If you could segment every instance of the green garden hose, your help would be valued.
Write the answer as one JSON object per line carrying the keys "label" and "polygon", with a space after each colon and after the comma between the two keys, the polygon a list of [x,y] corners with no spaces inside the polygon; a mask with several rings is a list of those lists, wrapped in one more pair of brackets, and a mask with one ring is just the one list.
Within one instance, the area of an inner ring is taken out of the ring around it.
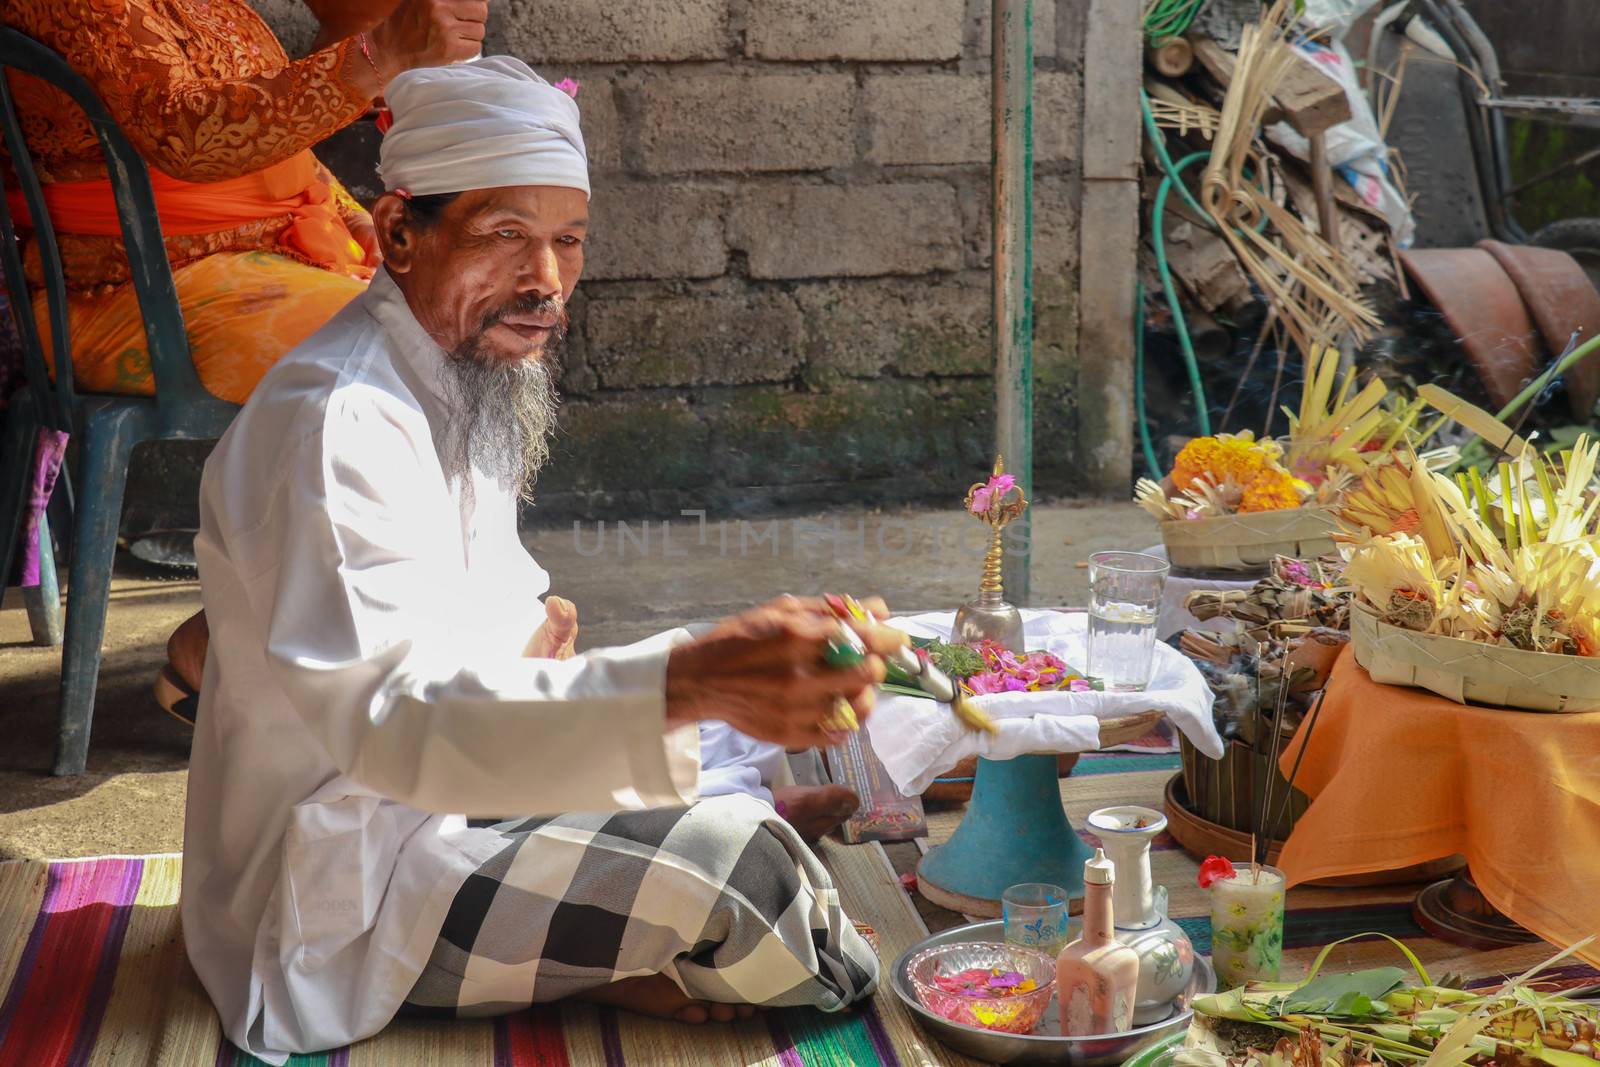
{"label": "green garden hose", "polygon": [[1207,0],[1156,0],[1148,6],[1143,19],[1143,27],[1148,40],[1153,43],[1167,37],[1180,35],[1186,31],[1204,6]]}
{"label": "green garden hose", "polygon": [[[1164,233],[1164,217],[1168,196],[1174,184],[1182,187],[1181,172],[1189,166],[1210,159],[1209,153],[1202,151],[1188,155],[1178,162],[1172,171],[1164,176],[1155,198],[1153,210],[1152,235],[1157,267],[1179,342],[1193,394],[1200,436],[1210,436],[1211,432],[1208,405],[1200,375],[1197,358],[1167,260]],[[1138,416],[1143,419],[1142,410]]]}
{"label": "green garden hose", "polygon": [[[1203,151],[1193,153],[1174,164],[1167,150],[1164,137],[1155,121],[1148,95],[1141,89],[1140,96],[1143,121],[1148,137],[1164,172],[1153,206],[1152,237],[1158,271],[1165,296],[1169,304],[1194,397],[1200,436],[1209,436],[1211,432],[1208,405],[1200,376],[1197,359],[1167,261],[1165,245],[1164,220],[1167,198],[1175,186],[1195,216],[1215,232],[1219,227],[1189,190],[1182,180],[1182,172],[1197,162],[1210,159],[1210,153]],[[1141,305],[1136,342],[1136,416],[1145,438],[1143,442],[1147,461],[1154,470],[1157,466],[1147,434],[1142,379],[1143,317]],[[1256,226],[1258,232],[1265,230],[1266,222],[1264,217]]]}
{"label": "green garden hose", "polygon": [[[1147,93],[1141,87],[1140,94],[1141,108],[1144,127],[1164,172],[1177,181],[1178,175],[1166,148],[1165,137],[1157,126]],[[1183,183],[1179,180],[1178,188],[1186,203],[1196,216],[1215,231],[1216,227],[1209,214]]]}

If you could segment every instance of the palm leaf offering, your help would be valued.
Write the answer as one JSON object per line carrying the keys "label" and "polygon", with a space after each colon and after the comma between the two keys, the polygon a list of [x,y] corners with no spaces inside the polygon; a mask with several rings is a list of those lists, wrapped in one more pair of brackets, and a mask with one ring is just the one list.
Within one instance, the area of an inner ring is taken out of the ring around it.
{"label": "palm leaf offering", "polygon": [[1501,1067],[1593,1067],[1599,1057],[1600,1007],[1539,990],[1536,976],[1584,945],[1585,941],[1491,991],[1476,993],[1434,984],[1417,958],[1398,941],[1412,971],[1389,967],[1318,977],[1320,966],[1336,943],[1324,949],[1307,980],[1297,984],[1261,983],[1196,999],[1195,1021],[1174,1060],[1177,1067],[1416,1067],[1455,1067],[1493,1063]]}
{"label": "palm leaf offering", "polygon": [[1339,375],[1340,356],[1337,348],[1313,348],[1306,370],[1298,414],[1285,409],[1290,428],[1287,461],[1289,468],[1301,477],[1320,475],[1330,467],[1364,470],[1367,455],[1384,455],[1395,446],[1415,419],[1418,403],[1393,414],[1381,406],[1388,392],[1386,386],[1375,377],[1357,392],[1354,367]]}
{"label": "palm leaf offering", "polygon": [[1394,464],[1369,470],[1346,496],[1337,513],[1348,544],[1344,579],[1386,623],[1408,629],[1538,652],[1588,656],[1600,651],[1600,530],[1595,523],[1600,501],[1593,487],[1600,446],[1583,436],[1566,455],[1550,458],[1528,451],[1515,463],[1505,462],[1487,479],[1472,471],[1452,479],[1432,470],[1412,452]]}
{"label": "palm leaf offering", "polygon": [[1135,489],[1135,500],[1158,520],[1192,519],[1333,504],[1340,500],[1358,475],[1393,462],[1397,447],[1419,447],[1426,435],[1417,430],[1418,415],[1427,404],[1421,399],[1394,404],[1384,383],[1374,377],[1358,389],[1355,369],[1340,371],[1340,352],[1331,347],[1312,347],[1297,413],[1284,408],[1291,429],[1285,440],[1257,440],[1250,431],[1195,438],[1181,450],[1165,483],[1141,478]]}

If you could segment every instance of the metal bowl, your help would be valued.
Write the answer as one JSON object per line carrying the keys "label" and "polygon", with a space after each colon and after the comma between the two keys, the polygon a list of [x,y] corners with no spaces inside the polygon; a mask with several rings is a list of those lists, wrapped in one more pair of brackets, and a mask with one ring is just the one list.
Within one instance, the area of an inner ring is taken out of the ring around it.
{"label": "metal bowl", "polygon": [[[957,927],[933,936],[911,947],[893,964],[888,985],[927,1034],[960,1053],[992,1063],[1010,1065],[1066,1065],[1070,1067],[1114,1067],[1162,1039],[1186,1030],[1192,1018],[1191,1000],[1215,989],[1215,976],[1208,959],[1197,956],[1193,976],[1174,1013],[1164,1020],[1122,1033],[1099,1036],[1070,1038],[1045,1034],[1017,1035],[989,1031],[953,1023],[926,1009],[917,999],[907,972],[911,958],[926,949],[953,943],[977,941],[1004,942],[1003,922],[991,921]],[[1057,1017],[1053,1001],[1045,1015],[1047,1023]]]}

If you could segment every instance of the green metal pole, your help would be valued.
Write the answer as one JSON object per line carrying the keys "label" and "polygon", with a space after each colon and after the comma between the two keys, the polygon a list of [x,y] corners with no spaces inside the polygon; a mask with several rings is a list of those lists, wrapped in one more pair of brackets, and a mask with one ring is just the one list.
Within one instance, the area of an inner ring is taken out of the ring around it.
{"label": "green metal pole", "polygon": [[[1032,265],[1033,93],[1033,0],[992,0],[993,280],[993,334],[996,393],[996,444],[1008,471],[1014,474],[1029,500],[1033,500]],[[1030,601],[1031,519],[1027,512],[1008,528],[1003,580],[1008,601],[1021,606]]]}

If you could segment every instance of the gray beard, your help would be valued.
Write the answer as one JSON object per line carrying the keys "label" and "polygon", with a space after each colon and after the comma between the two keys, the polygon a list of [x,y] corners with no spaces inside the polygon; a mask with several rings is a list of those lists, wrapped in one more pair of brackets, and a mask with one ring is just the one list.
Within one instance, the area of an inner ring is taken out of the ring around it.
{"label": "gray beard", "polygon": [[530,500],[537,474],[549,457],[550,440],[556,425],[558,398],[547,360],[553,357],[557,338],[552,337],[540,357],[503,362],[482,356],[473,340],[448,355],[442,383],[451,418],[440,445],[440,458],[447,480],[457,480],[466,501],[473,495],[471,474],[473,467],[504,485],[513,486],[519,499]]}

